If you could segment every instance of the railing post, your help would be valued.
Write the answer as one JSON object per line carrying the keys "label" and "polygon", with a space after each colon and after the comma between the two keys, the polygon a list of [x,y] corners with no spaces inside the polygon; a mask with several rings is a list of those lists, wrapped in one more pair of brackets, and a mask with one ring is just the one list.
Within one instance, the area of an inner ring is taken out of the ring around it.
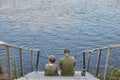
{"label": "railing post", "polygon": [[20,64],[21,72],[21,76],[23,76],[24,72],[23,71],[23,67],[22,56],[22,50],[23,49],[19,48],[20,60]]}
{"label": "railing post", "polygon": [[11,66],[10,53],[10,49],[9,51],[10,47],[8,46],[6,46],[6,50],[7,60],[8,72],[8,80],[12,80],[12,75]]}
{"label": "railing post", "polygon": [[91,50],[88,54],[88,63],[87,72],[89,72],[89,70],[90,60]]}
{"label": "railing post", "polygon": [[97,61],[96,72],[96,78],[98,76],[99,68],[101,56],[102,49],[100,49],[99,52]]}
{"label": "railing post", "polygon": [[36,71],[38,71],[38,67],[39,59],[40,51],[37,52],[37,56],[36,67]]}
{"label": "railing post", "polygon": [[32,71],[34,71],[33,64],[33,51],[32,49],[30,54],[31,58],[31,67]]}
{"label": "railing post", "polygon": [[109,65],[111,53],[112,52],[112,48],[108,47],[108,51],[106,63],[104,75],[104,79],[102,80],[107,80],[107,77]]}
{"label": "railing post", "polygon": [[83,52],[83,69],[87,69],[86,68],[85,62],[86,64],[85,59],[85,54],[87,53]]}

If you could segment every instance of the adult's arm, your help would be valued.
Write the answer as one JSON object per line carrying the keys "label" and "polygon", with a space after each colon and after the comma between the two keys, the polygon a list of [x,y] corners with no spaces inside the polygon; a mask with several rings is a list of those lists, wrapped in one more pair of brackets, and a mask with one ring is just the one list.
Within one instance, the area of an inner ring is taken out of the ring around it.
{"label": "adult's arm", "polygon": [[62,69],[62,64],[60,59],[59,62],[59,69]]}

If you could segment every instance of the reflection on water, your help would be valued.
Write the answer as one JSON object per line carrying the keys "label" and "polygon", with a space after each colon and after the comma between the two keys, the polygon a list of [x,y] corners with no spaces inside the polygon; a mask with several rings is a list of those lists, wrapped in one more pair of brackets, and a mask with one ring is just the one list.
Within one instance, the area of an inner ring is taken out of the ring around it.
{"label": "reflection on water", "polygon": [[[71,49],[71,54],[75,56],[75,55],[81,51],[88,49],[93,49],[93,48],[105,46],[115,44],[119,44],[120,42],[120,12],[120,1],[118,0],[54,0],[56,1],[50,0],[0,0],[0,40],[4,41],[18,45],[25,46],[23,47],[37,48],[41,50],[41,53],[42,59],[46,59],[41,63],[46,63],[47,61],[47,56],[45,55],[55,54],[58,59],[62,56],[63,50],[66,46],[67,47]],[[81,55],[77,56],[80,57]]]}

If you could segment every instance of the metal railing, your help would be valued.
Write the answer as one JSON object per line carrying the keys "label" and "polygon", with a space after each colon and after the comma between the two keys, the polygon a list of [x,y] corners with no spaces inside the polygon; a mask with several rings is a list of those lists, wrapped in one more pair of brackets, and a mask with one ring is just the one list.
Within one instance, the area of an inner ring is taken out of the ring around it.
{"label": "metal railing", "polygon": [[[100,63],[101,59],[102,50],[107,49],[108,49],[107,53],[108,51],[107,55],[105,68],[104,72],[104,76],[103,80],[107,80],[108,71],[110,62],[111,55],[112,53],[112,49],[115,48],[120,48],[120,43],[119,45],[105,46],[107,47],[95,48],[97,49],[83,51],[83,69],[86,69],[87,69],[87,72],[89,72],[89,67],[91,58],[90,58],[92,53],[96,51],[100,51],[98,52],[97,65],[96,63],[96,68],[95,72],[96,70],[95,74],[96,78],[98,76]],[[88,54],[88,59],[87,57],[88,63],[87,61],[88,65],[87,63],[87,68],[86,67],[86,54]]]}
{"label": "metal railing", "polygon": [[38,69],[39,64],[38,66],[39,60],[40,52],[41,51],[37,49],[25,48],[18,46],[17,46],[10,44],[0,41],[0,46],[5,46],[6,47],[6,51],[7,63],[7,67],[8,71],[7,69],[8,73],[8,79],[11,80],[12,80],[12,70],[11,65],[10,52],[10,48],[15,48],[19,49],[20,61],[20,68],[21,76],[25,75],[24,74],[23,65],[23,61],[22,52],[23,50],[30,51],[31,57],[31,70],[33,71],[34,70],[33,63],[33,51],[36,51],[37,53],[36,66],[36,72]]}
{"label": "metal railing", "polygon": [[[97,77],[99,72],[99,68],[101,59],[102,51],[106,49],[108,50],[106,61],[105,69],[104,74],[104,79],[102,80],[107,80],[108,71],[110,60],[111,55],[113,47],[114,48],[120,48],[120,45],[111,45],[113,46],[109,46],[93,49],[94,50],[89,50],[83,51],[83,69],[87,69],[88,73],[89,71],[89,70],[91,59],[91,54],[96,51],[98,51],[98,55],[97,59],[96,70],[95,76]],[[22,52],[23,50],[30,51],[31,66],[31,70],[33,71],[34,70],[33,61],[33,51],[36,51],[37,53],[36,66],[35,67],[37,72],[38,70],[39,62],[40,50],[37,49],[25,48],[18,46],[13,45],[0,41],[0,46],[5,46],[6,48],[7,63],[7,68],[8,66],[7,70],[8,68],[8,79],[11,80],[12,80],[12,72],[11,68],[12,70],[11,65],[10,52],[10,48],[17,48],[19,50],[20,62],[20,68],[21,76],[25,75],[24,74],[23,63],[23,59]],[[88,59],[87,63],[87,67],[86,64],[86,54],[88,54],[87,61]]]}

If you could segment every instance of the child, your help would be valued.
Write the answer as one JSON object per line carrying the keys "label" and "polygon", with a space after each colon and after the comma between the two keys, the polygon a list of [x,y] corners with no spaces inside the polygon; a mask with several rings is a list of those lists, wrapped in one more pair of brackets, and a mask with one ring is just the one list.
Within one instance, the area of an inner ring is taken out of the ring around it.
{"label": "child", "polygon": [[58,76],[58,67],[54,64],[55,62],[55,57],[52,55],[51,54],[49,58],[49,62],[50,63],[46,64],[45,69],[45,76]]}

